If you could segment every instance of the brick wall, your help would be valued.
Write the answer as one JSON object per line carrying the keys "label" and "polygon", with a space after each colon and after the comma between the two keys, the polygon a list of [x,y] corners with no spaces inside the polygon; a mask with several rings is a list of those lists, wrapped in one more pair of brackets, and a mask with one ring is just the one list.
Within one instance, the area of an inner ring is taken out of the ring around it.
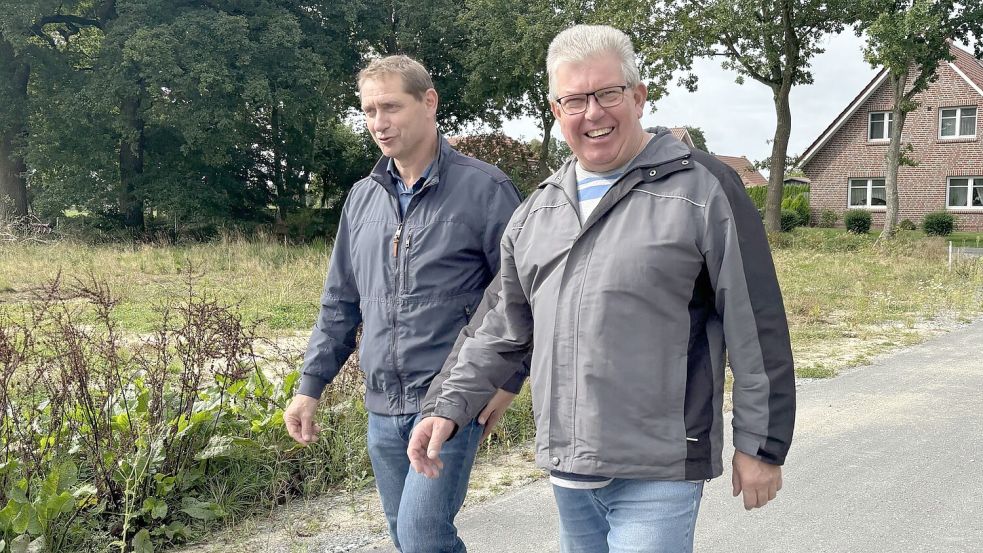
{"label": "brick wall", "polygon": [[[904,144],[910,143],[915,150],[907,155],[918,163],[916,167],[904,166],[900,168],[898,181],[900,213],[899,220],[909,219],[919,225],[926,213],[945,209],[948,176],[983,176],[983,98],[944,62],[940,68],[938,80],[916,98],[920,106],[908,115],[902,135]],[[885,158],[888,142],[868,142],[868,118],[871,111],[889,111],[892,103],[890,83],[886,80],[810,160],[802,169],[811,180],[810,205],[812,220],[816,223],[822,210],[829,209],[841,214],[848,209],[849,180],[853,178],[883,178],[887,175]],[[978,107],[975,139],[939,140],[939,108],[956,107],[973,106]],[[983,231],[983,210],[949,209],[956,216],[958,230]],[[883,225],[885,207],[871,207],[874,225]]]}

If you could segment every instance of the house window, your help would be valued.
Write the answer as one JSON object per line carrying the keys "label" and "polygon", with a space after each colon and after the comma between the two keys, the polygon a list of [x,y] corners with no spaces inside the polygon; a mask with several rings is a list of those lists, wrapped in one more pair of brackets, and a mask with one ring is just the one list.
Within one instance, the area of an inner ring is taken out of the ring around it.
{"label": "house window", "polygon": [[850,179],[849,207],[878,207],[886,205],[885,179]]}
{"label": "house window", "polygon": [[961,177],[957,178],[950,178],[948,182],[948,193],[947,206],[950,208],[983,208],[983,177]]}
{"label": "house window", "polygon": [[891,132],[893,125],[893,114],[890,112],[872,112],[869,114],[868,137],[869,141],[882,140],[890,140]]}
{"label": "house window", "polygon": [[976,125],[977,107],[957,107],[955,108],[944,108],[940,109],[940,138],[974,138],[976,135]]}

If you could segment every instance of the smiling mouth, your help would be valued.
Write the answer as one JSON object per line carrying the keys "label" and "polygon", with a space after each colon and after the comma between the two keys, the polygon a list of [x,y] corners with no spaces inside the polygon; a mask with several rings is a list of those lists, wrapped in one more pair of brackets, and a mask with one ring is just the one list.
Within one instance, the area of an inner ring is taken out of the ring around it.
{"label": "smiling mouth", "polygon": [[613,127],[607,127],[609,128],[595,129],[587,132],[585,135],[590,138],[598,138],[607,135],[614,131]]}

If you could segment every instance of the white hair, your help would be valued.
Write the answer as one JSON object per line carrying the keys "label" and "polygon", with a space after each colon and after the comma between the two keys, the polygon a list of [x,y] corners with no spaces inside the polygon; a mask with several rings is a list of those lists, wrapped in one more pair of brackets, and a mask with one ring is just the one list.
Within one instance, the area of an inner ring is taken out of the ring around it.
{"label": "white hair", "polygon": [[554,38],[549,47],[547,57],[547,68],[549,83],[549,98],[554,101],[557,97],[555,78],[557,69],[562,63],[582,62],[590,58],[606,54],[612,54],[620,59],[623,76],[630,89],[641,82],[634,51],[631,41],[627,35],[614,27],[603,25],[576,25],[561,32]]}

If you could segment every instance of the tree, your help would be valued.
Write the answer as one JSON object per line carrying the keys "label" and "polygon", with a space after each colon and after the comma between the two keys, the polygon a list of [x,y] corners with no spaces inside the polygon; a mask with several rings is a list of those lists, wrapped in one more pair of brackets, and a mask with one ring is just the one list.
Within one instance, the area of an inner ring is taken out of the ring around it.
{"label": "tree", "polygon": [[[749,77],[769,87],[772,91],[777,121],[769,165],[770,169],[765,224],[768,231],[779,231],[783,182],[792,123],[789,98],[792,86],[812,83],[812,76],[809,70],[811,59],[823,51],[820,40],[824,35],[841,31],[848,16],[846,0],[750,0],[739,2],[731,0],[652,0],[654,16],[651,23],[640,23],[651,28],[642,53],[666,73],[692,69],[692,60],[699,57],[719,57],[723,59],[723,68],[737,71],[739,84]],[[682,81],[692,90],[697,84],[696,77],[690,74]]]}
{"label": "tree", "polygon": [[[602,3],[586,2],[579,0],[467,0],[462,18],[469,31],[470,47],[465,61],[468,71],[467,93],[471,104],[483,106],[484,118],[493,124],[499,123],[501,119],[525,116],[536,118],[542,133],[538,156],[540,177],[548,173],[552,147],[551,131],[555,121],[550,107],[546,58],[549,44],[560,31],[574,24],[610,24],[626,32],[637,46],[646,40],[645,29],[637,25],[639,4],[631,0],[611,0]],[[642,58],[640,70],[643,78],[655,78],[649,83],[649,100],[654,101],[664,94],[668,80],[665,74]]]}
{"label": "tree", "polygon": [[[953,60],[950,41],[964,39],[971,35],[979,36],[983,30],[983,6],[978,2],[956,2],[952,0],[862,0],[856,5],[857,35],[866,33],[868,40],[864,53],[865,59],[875,67],[882,66],[887,72],[887,83],[893,99],[889,128],[890,142],[886,155],[885,191],[886,195],[886,216],[880,239],[889,240],[895,235],[899,219],[898,176],[900,166],[911,163],[902,150],[902,135],[907,115],[919,106],[915,97],[939,77],[937,73],[940,62]],[[977,42],[975,54],[979,57],[983,48]]]}
{"label": "tree", "polygon": [[710,152],[707,146],[705,135],[701,128],[686,126],[686,128],[696,148],[705,152]]}

